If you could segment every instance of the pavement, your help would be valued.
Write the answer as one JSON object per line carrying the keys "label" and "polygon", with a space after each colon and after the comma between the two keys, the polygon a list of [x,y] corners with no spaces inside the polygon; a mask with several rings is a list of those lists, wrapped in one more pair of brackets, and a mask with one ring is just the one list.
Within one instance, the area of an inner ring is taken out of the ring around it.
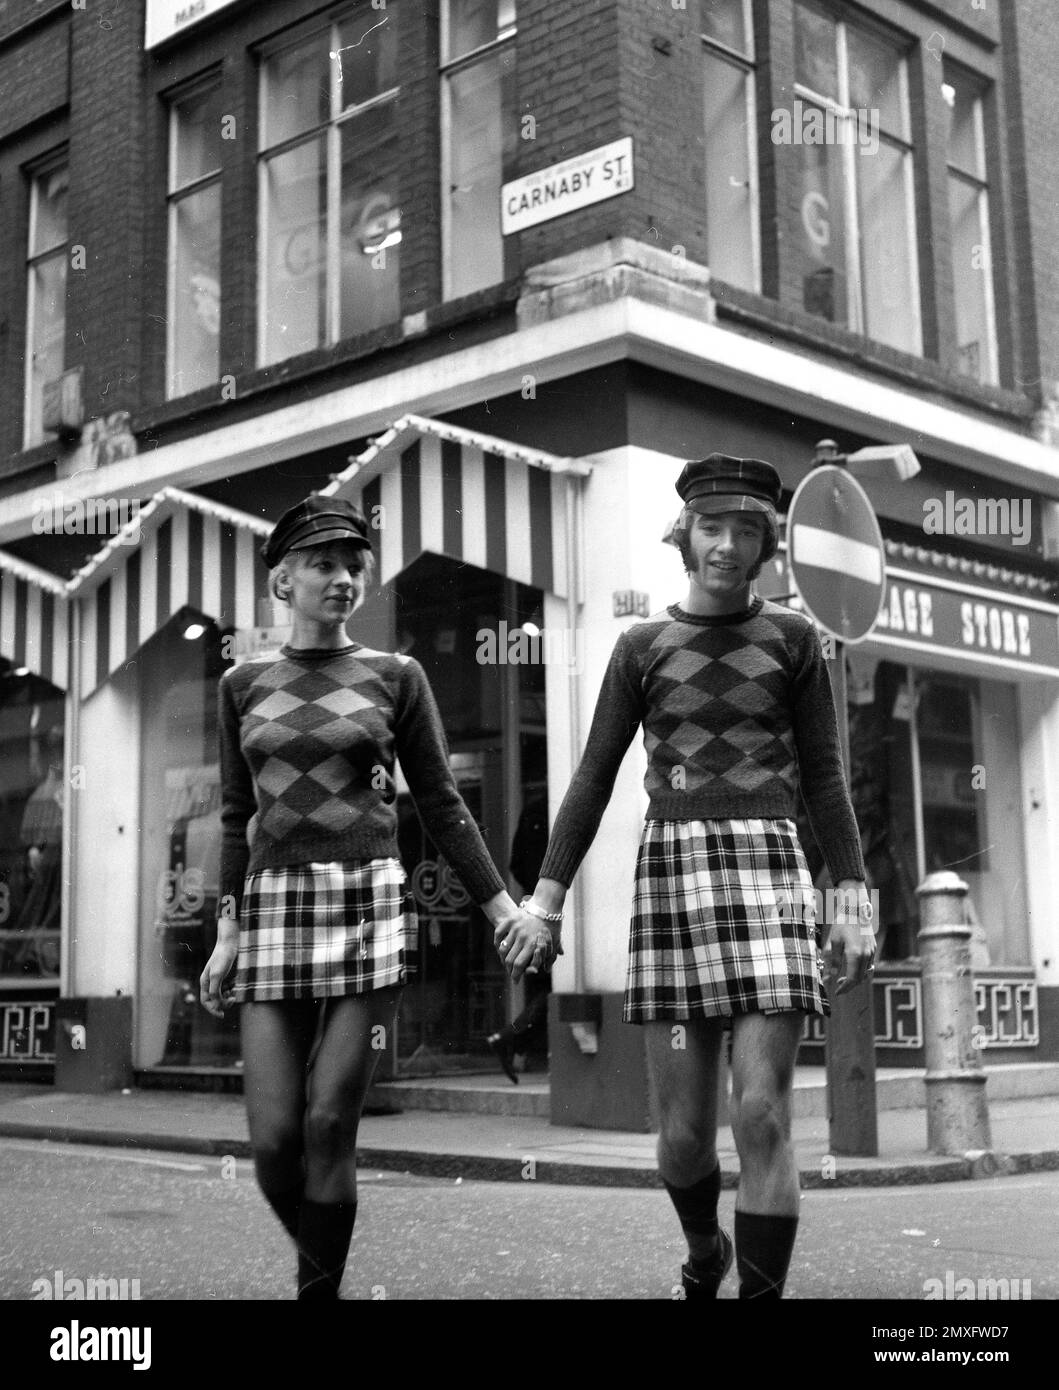
{"label": "pavement", "polygon": [[[361,1121],[358,1150],[359,1166],[453,1179],[546,1182],[566,1184],[635,1187],[660,1187],[655,1161],[655,1135],[551,1125],[546,1113],[488,1113],[420,1108],[424,1083],[404,1082],[374,1089],[375,1106]],[[830,1146],[827,1114],[797,1113],[813,1106],[796,1106],[791,1132],[803,1188],[921,1184],[1059,1169],[1059,1094],[1029,1094],[988,1101],[991,1146],[947,1155],[928,1152],[926,1110],[921,1106],[878,1110],[878,1156],[836,1155]],[[0,1137],[249,1158],[251,1154],[243,1096],[215,1091],[140,1089],[102,1093],[65,1093],[46,1085],[0,1081]],[[730,1127],[717,1133],[724,1187],[738,1186],[738,1159]],[[546,1110],[547,1078],[527,1076],[507,1094],[521,1093],[523,1110]],[[504,1079],[478,1078],[478,1088],[503,1100]],[[819,1075],[807,1080],[801,1076],[802,1088],[823,1085]],[[432,1105],[442,1081],[427,1082]],[[468,1079],[457,1084],[466,1094]]]}

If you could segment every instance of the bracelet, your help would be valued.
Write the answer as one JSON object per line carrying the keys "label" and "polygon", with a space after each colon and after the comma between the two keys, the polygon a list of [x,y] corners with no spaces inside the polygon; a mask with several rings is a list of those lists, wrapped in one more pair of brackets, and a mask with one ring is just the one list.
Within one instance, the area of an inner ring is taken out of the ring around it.
{"label": "bracelet", "polygon": [[561,923],[563,919],[563,913],[546,913],[540,907],[533,903],[530,896],[526,896],[519,902],[519,907],[543,921],[549,923]]}

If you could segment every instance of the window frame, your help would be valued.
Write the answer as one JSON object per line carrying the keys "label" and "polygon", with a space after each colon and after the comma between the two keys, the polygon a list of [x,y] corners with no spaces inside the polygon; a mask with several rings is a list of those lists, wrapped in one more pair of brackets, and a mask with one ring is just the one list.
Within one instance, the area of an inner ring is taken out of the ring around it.
{"label": "window frame", "polygon": [[[990,186],[984,103],[988,84],[980,75],[949,61],[943,66],[942,85],[952,85],[952,78],[963,85],[971,97],[973,112],[973,128],[977,168],[974,172],[952,161],[949,145],[945,151],[947,214],[949,219],[951,260],[952,222],[950,190],[953,182],[975,190],[980,236],[984,260],[982,271],[984,282],[983,306],[986,322],[987,374],[974,377],[959,368],[959,340],[955,344],[957,368],[961,374],[983,386],[998,386],[1000,381],[999,345],[998,341],[991,219]],[[956,302],[954,274],[953,310],[955,315]]]}
{"label": "window frame", "polygon": [[[757,120],[757,59],[754,30],[752,0],[741,0],[747,45],[745,53],[731,47],[704,31],[700,32],[703,58],[707,53],[716,60],[724,62],[742,72],[744,79],[748,181],[750,211],[753,284],[749,289],[751,293],[762,294],[762,257],[760,177]],[[707,236],[707,255],[712,274],[713,252],[709,244],[709,213],[708,188],[704,187]],[[702,71],[705,78],[706,65],[703,61]]]}
{"label": "window frame", "polygon": [[[449,56],[451,33],[451,7],[453,0],[440,0],[440,58],[438,70],[440,90],[440,124],[441,264],[442,300],[447,303],[456,297],[453,292],[452,215],[450,202],[452,185],[452,113],[451,78],[485,60],[498,55],[516,42],[518,29],[517,0],[514,0],[514,22],[499,30],[494,38],[453,58]],[[504,241],[501,233],[501,260],[504,260]],[[501,169],[501,188],[504,173]]]}
{"label": "window frame", "polygon": [[911,215],[906,221],[905,238],[909,278],[915,292],[912,308],[915,347],[896,347],[872,336],[867,328],[868,307],[865,301],[864,259],[866,248],[859,205],[856,158],[860,157],[854,140],[843,140],[838,146],[843,174],[843,214],[846,220],[846,325],[837,325],[893,349],[924,357],[923,301],[918,243],[918,222],[915,189],[915,149],[908,64],[910,55],[894,34],[858,14],[851,24],[847,13],[819,0],[794,0],[795,27],[799,5],[827,18],[836,28],[836,72],[838,99],[827,97],[793,78],[792,90],[797,100],[832,113],[836,121],[855,124],[857,112],[850,102],[849,29],[884,42],[897,55],[902,131],[899,135],[883,129],[881,121],[878,130],[880,143],[901,151],[905,200]]}
{"label": "window frame", "polygon": [[[364,113],[399,99],[400,83],[358,104],[343,107],[341,97],[342,81],[336,78],[335,54],[340,51],[339,36],[340,25],[356,16],[358,10],[347,7],[320,17],[319,21],[293,35],[267,44],[258,51],[257,149],[255,153],[257,202],[256,226],[258,247],[256,289],[257,322],[256,367],[269,368],[298,354],[267,360],[268,304],[267,256],[268,252],[268,165],[274,158],[323,137],[326,186],[324,242],[324,338],[303,353],[333,347],[341,341],[341,215],[342,127]],[[263,145],[268,125],[270,63],[280,54],[306,45],[323,32],[328,35],[330,84],[327,119],[273,144]]]}
{"label": "window frame", "polygon": [[[223,240],[223,158],[214,171],[177,187],[175,183],[177,144],[177,107],[180,102],[199,93],[222,87],[223,73],[218,68],[195,78],[166,94],[167,149],[166,192],[166,340],[165,397],[167,401],[180,398],[174,387],[176,318],[175,309],[176,275],[175,237],[178,207],[183,200],[217,184],[220,188],[218,227],[219,239]],[[223,293],[223,282],[219,265],[219,304]],[[220,341],[218,336],[218,372],[220,367]]]}
{"label": "window frame", "polygon": [[[26,166],[25,174],[29,187],[29,200],[25,246],[25,298],[26,312],[24,329],[25,367],[23,378],[22,447],[26,450],[48,443],[57,437],[54,431],[45,430],[41,421],[39,427],[40,439],[33,437],[37,429],[37,422],[31,420],[35,352],[34,347],[37,318],[36,269],[46,262],[68,257],[70,244],[68,212],[65,240],[42,251],[34,252],[39,212],[40,185],[43,179],[63,168],[67,174],[67,191],[69,187],[69,148],[65,145]],[[66,301],[64,297],[63,311],[64,331],[63,361],[65,366]]]}

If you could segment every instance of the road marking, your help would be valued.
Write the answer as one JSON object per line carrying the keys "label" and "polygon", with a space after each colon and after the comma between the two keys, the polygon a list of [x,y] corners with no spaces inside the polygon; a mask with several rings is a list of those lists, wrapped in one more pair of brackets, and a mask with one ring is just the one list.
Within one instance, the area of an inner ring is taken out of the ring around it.
{"label": "road marking", "polygon": [[31,1149],[36,1152],[57,1156],[75,1156],[81,1158],[93,1158],[118,1162],[126,1162],[187,1172],[206,1172],[206,1165],[154,1159],[121,1153],[111,1149],[96,1149],[85,1146],[71,1145],[53,1146],[44,1141],[22,1140],[0,1140],[0,1148],[24,1151]]}

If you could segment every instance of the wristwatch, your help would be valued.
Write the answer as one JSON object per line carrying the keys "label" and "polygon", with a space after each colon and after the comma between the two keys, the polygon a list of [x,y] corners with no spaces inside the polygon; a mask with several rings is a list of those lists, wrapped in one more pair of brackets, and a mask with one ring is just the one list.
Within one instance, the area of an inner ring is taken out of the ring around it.
{"label": "wristwatch", "polygon": [[534,903],[530,896],[524,896],[519,905],[520,909],[524,910],[546,923],[553,924],[561,923],[563,919],[563,913],[547,913]]}

